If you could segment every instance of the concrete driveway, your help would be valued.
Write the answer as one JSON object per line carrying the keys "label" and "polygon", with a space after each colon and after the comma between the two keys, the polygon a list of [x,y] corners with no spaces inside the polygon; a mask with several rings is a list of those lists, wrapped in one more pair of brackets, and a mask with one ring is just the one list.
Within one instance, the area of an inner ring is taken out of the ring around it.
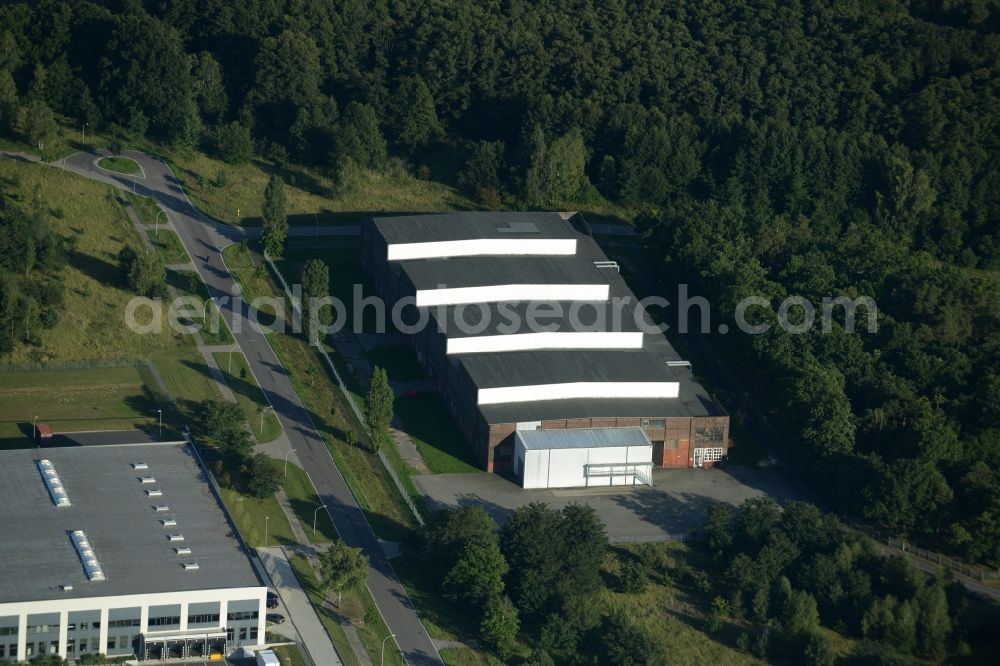
{"label": "concrete driveway", "polygon": [[437,509],[452,508],[470,504],[482,506],[501,525],[515,509],[532,502],[544,502],[558,508],[573,502],[584,503],[593,507],[604,522],[608,536],[614,542],[678,540],[691,530],[704,524],[709,506],[721,502],[737,505],[750,497],[769,496],[780,502],[800,498],[782,478],[778,470],[730,467],[723,469],[704,469],[654,470],[654,486],[548,490],[524,490],[508,479],[489,473],[414,476],[413,479],[429,506]]}

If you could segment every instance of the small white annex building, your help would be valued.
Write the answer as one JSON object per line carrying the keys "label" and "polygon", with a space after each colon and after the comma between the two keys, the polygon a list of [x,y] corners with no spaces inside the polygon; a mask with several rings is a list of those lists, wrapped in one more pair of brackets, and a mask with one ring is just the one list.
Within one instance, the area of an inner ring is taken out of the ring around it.
{"label": "small white annex building", "polygon": [[652,444],[641,427],[608,428],[518,430],[515,434],[514,472],[525,489],[614,486],[643,484],[652,485]]}

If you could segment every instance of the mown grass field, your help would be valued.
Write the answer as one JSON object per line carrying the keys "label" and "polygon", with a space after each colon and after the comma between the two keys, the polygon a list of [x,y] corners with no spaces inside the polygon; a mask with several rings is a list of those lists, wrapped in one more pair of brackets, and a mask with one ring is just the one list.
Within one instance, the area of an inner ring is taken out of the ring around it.
{"label": "mown grass field", "polygon": [[275,440],[281,433],[282,426],[272,410],[264,411],[269,405],[250,369],[243,353],[237,350],[232,352],[215,352],[213,356],[242,410],[258,442],[265,443]]}
{"label": "mown grass field", "polygon": [[132,367],[85,369],[48,369],[25,372],[5,372],[0,375],[0,448],[30,445],[33,418],[38,416],[38,422],[48,424],[57,432],[140,428],[157,424],[157,408],[166,410],[170,407],[157,389],[150,386],[140,369]]}
{"label": "mown grass field", "polygon": [[[391,639],[387,640],[383,663],[381,649],[382,640],[389,635],[389,630],[378,613],[369,592],[366,589],[358,593],[346,593],[342,595],[340,606],[335,610],[353,624],[369,658],[374,662],[401,666],[403,662]],[[324,598],[318,587],[317,577],[308,561],[301,555],[295,555],[290,560],[293,570],[309,596],[320,618],[331,637],[338,653],[344,661],[346,666],[352,666],[360,663],[352,649],[343,628],[329,610],[324,607]]]}

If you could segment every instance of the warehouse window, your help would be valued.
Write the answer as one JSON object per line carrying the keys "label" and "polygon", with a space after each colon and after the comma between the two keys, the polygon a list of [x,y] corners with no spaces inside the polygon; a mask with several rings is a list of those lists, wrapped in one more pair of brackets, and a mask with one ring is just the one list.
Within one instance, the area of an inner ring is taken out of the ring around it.
{"label": "warehouse window", "polygon": [[702,453],[702,462],[715,462],[720,461],[723,457],[723,453],[724,451],[722,447],[715,447],[711,448],[706,448],[700,449]]}
{"label": "warehouse window", "polygon": [[641,424],[643,428],[656,429],[661,429],[665,428],[665,419],[642,419]]}

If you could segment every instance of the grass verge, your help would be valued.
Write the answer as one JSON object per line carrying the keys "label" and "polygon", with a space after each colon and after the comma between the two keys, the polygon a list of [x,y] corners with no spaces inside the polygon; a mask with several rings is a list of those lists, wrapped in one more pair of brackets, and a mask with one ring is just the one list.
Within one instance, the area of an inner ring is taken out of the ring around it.
{"label": "grass verge", "polygon": [[169,229],[160,229],[153,231],[147,231],[148,238],[154,248],[160,255],[162,260],[165,265],[179,264],[186,264],[191,261],[189,256],[176,233]]}
{"label": "grass verge", "polygon": [[254,435],[260,443],[272,442],[280,435],[283,428],[272,410],[263,411],[270,406],[250,370],[249,365],[243,353],[237,350],[230,352],[214,352],[213,357],[244,413],[245,418],[250,425]]}
{"label": "grass verge", "polygon": [[[341,623],[345,621],[353,625],[371,661],[381,663],[381,644],[383,639],[389,635],[389,630],[381,618],[367,589],[357,593],[344,593],[339,608],[334,609],[327,607],[324,596],[319,590],[316,576],[311,566],[303,555],[294,555],[290,561],[294,571],[332,639],[335,646],[346,666],[359,663]],[[392,648],[391,638],[386,644],[384,663],[395,666],[403,664],[398,651]]]}
{"label": "grass verge", "polygon": [[178,318],[182,324],[198,324],[203,341],[207,345],[231,345],[235,342],[220,311],[214,302],[207,304],[208,294],[206,287],[197,273],[192,271],[178,271],[168,270],[167,275],[167,282],[176,288],[180,296],[194,297],[194,311],[198,314],[196,319]]}
{"label": "grass verge", "polygon": [[295,545],[299,542],[295,538],[290,525],[275,496],[258,499],[224,486],[220,488],[223,501],[245,542],[252,547],[265,547],[265,536],[268,545]]}
{"label": "grass verge", "polygon": [[[282,486],[291,506],[308,538],[311,543],[328,543],[339,538],[328,513],[324,510],[317,511],[321,503],[310,480],[305,471],[293,464],[287,464],[287,476],[282,478]],[[312,529],[314,516],[316,520],[316,530],[315,535]]]}
{"label": "grass verge", "polygon": [[122,156],[103,157],[97,163],[100,168],[114,172],[128,175],[140,173],[142,169],[138,162],[127,157]]}
{"label": "grass verge", "polygon": [[281,646],[276,646],[272,648],[275,654],[283,666],[309,666],[297,645],[283,645]]}
{"label": "grass verge", "polygon": [[423,460],[433,474],[473,473],[481,471],[477,464],[472,450],[454,424],[439,396],[435,394],[419,394],[411,396],[402,396],[395,401],[395,412],[404,422],[406,431],[415,444]]}

